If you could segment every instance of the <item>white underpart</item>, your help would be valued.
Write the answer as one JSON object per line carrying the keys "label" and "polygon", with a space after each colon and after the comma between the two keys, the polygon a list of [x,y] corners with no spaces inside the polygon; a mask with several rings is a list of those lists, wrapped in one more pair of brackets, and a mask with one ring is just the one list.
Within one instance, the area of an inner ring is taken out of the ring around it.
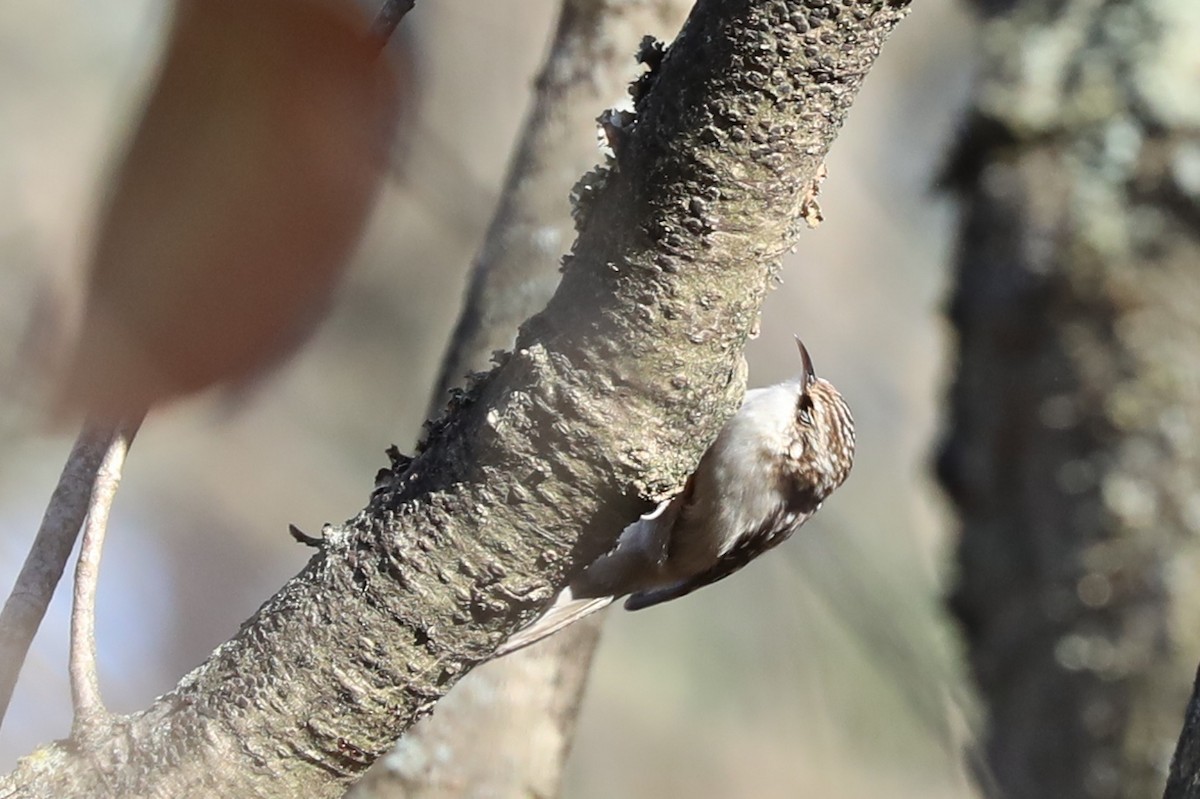
{"label": "white underpart", "polygon": [[703,479],[706,485],[697,485],[697,504],[694,523],[707,519],[705,534],[711,537],[717,548],[717,554],[724,554],[747,532],[758,528],[764,520],[778,515],[782,504],[779,492],[764,489],[778,482],[778,454],[786,451],[793,438],[791,433],[800,391],[799,380],[793,380],[769,387],[748,391],[740,410],[725,426],[704,458],[709,461],[698,471],[697,478]]}

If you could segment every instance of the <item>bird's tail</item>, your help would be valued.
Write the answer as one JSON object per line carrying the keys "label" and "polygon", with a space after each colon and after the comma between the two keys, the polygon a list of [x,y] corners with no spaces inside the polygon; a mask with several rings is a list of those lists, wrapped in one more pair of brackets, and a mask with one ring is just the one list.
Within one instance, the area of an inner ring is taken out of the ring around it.
{"label": "bird's tail", "polygon": [[568,587],[562,592],[551,606],[537,619],[528,626],[516,633],[497,649],[494,658],[506,655],[535,643],[557,632],[582,618],[606,607],[614,601],[614,596],[587,597],[575,598]]}
{"label": "bird's tail", "polygon": [[527,627],[517,632],[496,650],[495,657],[502,656],[530,645],[611,604],[619,596],[623,596],[653,580],[667,555],[671,531],[683,506],[690,496],[691,484],[690,480],[682,492],[673,498],[662,502],[650,513],[642,516],[623,531],[614,550],[600,557],[579,575],[573,584],[564,589],[546,611]]}

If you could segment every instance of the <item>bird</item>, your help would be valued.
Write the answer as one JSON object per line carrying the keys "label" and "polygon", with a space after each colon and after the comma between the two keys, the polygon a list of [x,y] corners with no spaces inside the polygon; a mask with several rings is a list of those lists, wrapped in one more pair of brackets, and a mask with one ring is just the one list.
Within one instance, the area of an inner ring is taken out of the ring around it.
{"label": "bird", "polygon": [[802,365],[799,377],[772,386],[748,391],[738,412],[726,422],[679,493],[625,528],[613,548],[588,566],[553,601],[545,612],[500,645],[493,656],[500,657],[528,646],[625,596],[625,609],[638,610],[679,598],[729,576],[788,538],[818,510],[826,498],[847,479],[853,463],[855,444],[854,420],[844,399],[831,383],[816,375],[810,356],[802,341],[796,337]]}

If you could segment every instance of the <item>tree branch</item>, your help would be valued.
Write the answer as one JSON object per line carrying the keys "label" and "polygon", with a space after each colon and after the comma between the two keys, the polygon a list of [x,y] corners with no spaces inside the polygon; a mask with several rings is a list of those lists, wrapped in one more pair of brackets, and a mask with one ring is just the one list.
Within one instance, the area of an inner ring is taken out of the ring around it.
{"label": "tree branch", "polygon": [[438,705],[436,713],[418,723],[348,794],[346,799],[450,799],[467,796],[507,796],[558,797],[563,768],[600,627],[588,619],[518,654],[485,663],[467,675]]}
{"label": "tree branch", "polygon": [[[499,204],[473,268],[463,308],[445,358],[428,416],[437,416],[448,395],[471,371],[487,369],[492,352],[510,348],[520,323],[547,303],[558,281],[560,258],[574,234],[569,197],[575,180],[599,161],[595,118],[600,111],[627,98],[627,86],[641,69],[633,58],[645,33],[673,38],[691,6],[690,0],[564,0],[549,53],[536,81],[533,101],[510,165]],[[556,796],[602,617],[596,614],[552,640],[476,668],[439,704],[437,713],[417,724],[349,793],[355,799],[403,796],[409,799],[448,799],[460,796]]]}
{"label": "tree branch", "polygon": [[692,469],[743,391],[741,352],[781,256],[796,242],[802,199],[884,39],[906,11],[906,4],[887,0],[701,1],[654,76],[644,82],[636,121],[613,132],[616,165],[593,177],[576,210],[581,232],[560,285],[547,308],[524,325],[512,355],[455,401],[415,462],[400,465],[356,518],[326,532],[324,549],[203,664],[145,711],[113,720],[111,734],[86,750],[57,744],[45,747],[0,781],[0,796],[335,796],[466,673],[549,601],[557,587],[604,550],[650,498],[671,492]]}
{"label": "tree branch", "polygon": [[73,736],[78,738],[100,726],[108,716],[100,692],[96,660],[95,623],[95,599],[99,576],[99,568],[110,511],[119,485],[125,458],[143,418],[139,416],[114,425],[109,435],[106,452],[97,470],[89,504],[75,575],[70,629],[69,670],[74,710]]}
{"label": "tree branch", "polygon": [[577,179],[601,159],[595,119],[601,111],[627,98],[626,88],[638,72],[634,57],[645,31],[677,32],[692,2],[686,0],[563,0],[550,52],[536,80],[533,108],[523,127],[498,206],[472,270],[464,304],[444,358],[427,416],[438,417],[448,396],[471,372],[489,368],[491,353],[511,348],[519,324],[545,306],[558,284],[560,261],[574,234],[569,196]]}
{"label": "tree branch", "polygon": [[26,655],[61,577],[88,509],[98,470],[108,448],[111,430],[94,425],[85,425],[71,450],[28,555],[0,615],[0,721],[4,717]]}

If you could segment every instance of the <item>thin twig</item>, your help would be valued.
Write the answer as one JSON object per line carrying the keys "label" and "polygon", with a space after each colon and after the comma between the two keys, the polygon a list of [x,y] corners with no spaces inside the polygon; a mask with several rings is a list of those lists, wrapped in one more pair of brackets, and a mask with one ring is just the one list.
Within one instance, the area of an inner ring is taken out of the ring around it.
{"label": "thin twig", "polygon": [[75,573],[69,649],[69,671],[75,715],[73,729],[75,737],[101,720],[106,714],[99,688],[96,663],[95,624],[95,597],[102,551],[109,514],[119,484],[126,455],[143,417],[139,416],[116,425],[109,440],[107,450],[96,474]]}
{"label": "thin twig", "polygon": [[384,4],[371,25],[371,35],[378,40],[381,48],[385,46],[402,18],[415,6],[415,0],[385,0]]}
{"label": "thin twig", "polygon": [[9,597],[0,613],[0,722],[4,718],[18,677],[31,643],[44,616],[86,515],[94,481],[111,437],[111,429],[85,423],[70,453],[47,507],[39,529]]}

